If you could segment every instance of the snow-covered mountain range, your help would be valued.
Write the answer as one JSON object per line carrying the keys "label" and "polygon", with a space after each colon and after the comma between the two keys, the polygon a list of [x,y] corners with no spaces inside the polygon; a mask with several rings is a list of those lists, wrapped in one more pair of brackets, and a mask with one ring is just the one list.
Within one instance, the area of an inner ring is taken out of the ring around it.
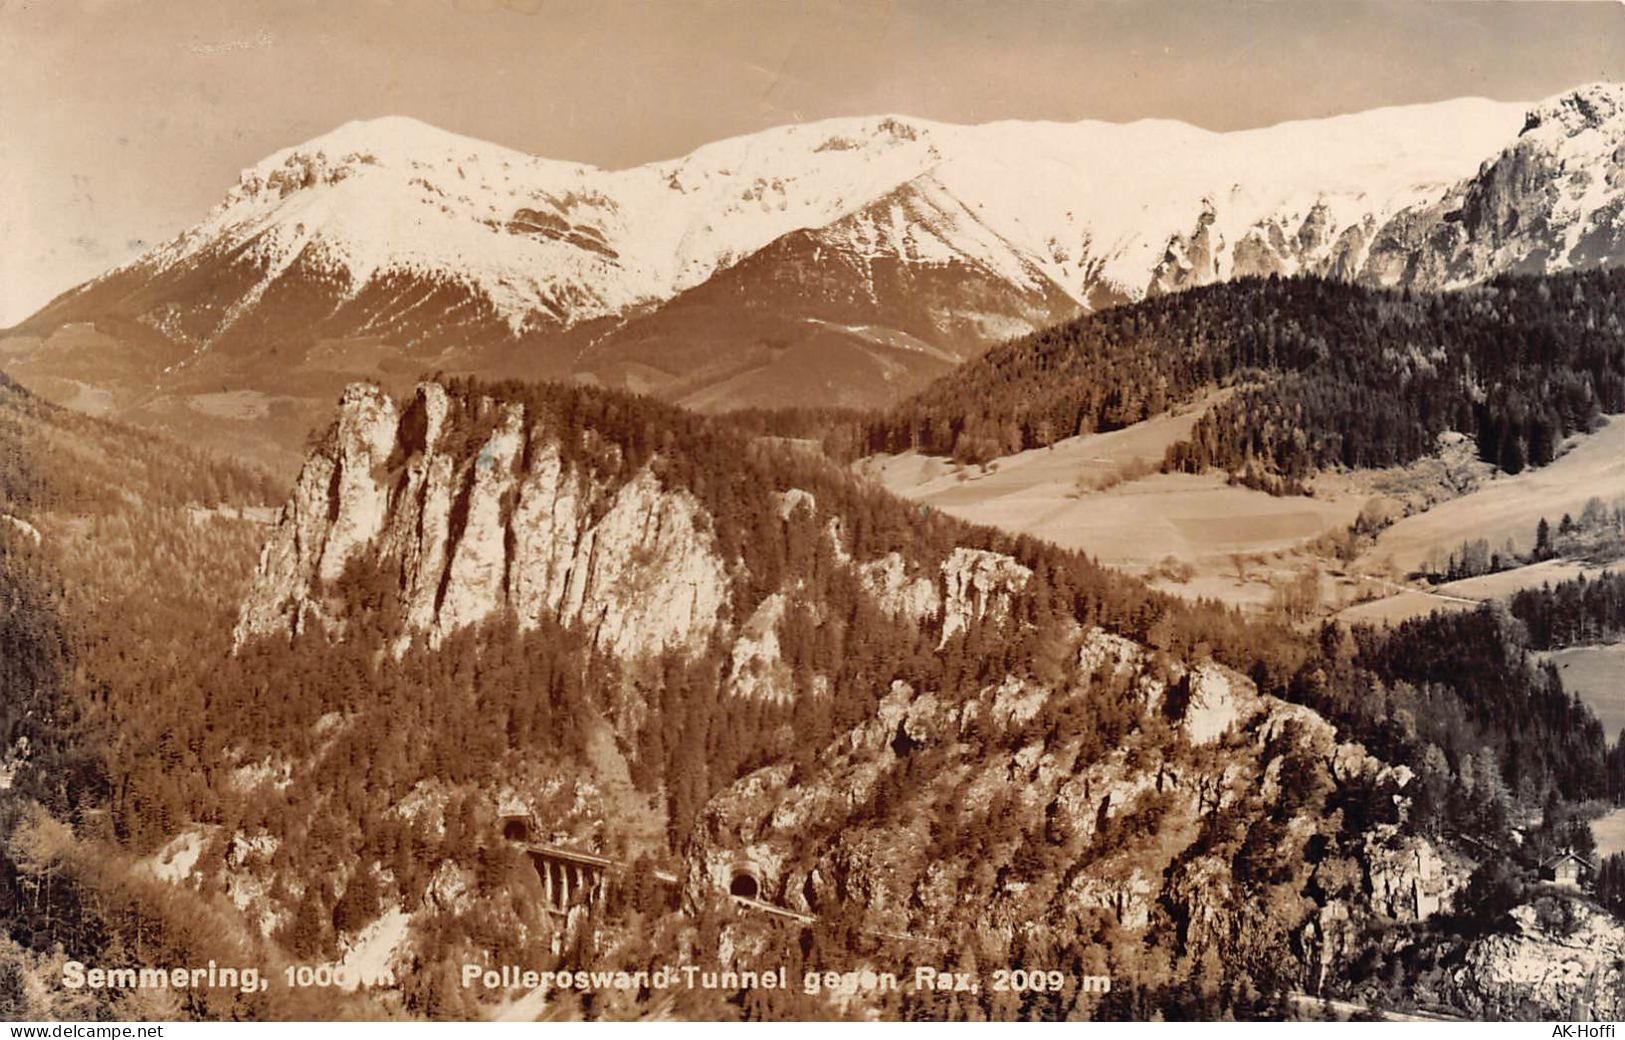
{"label": "snow-covered mountain range", "polygon": [[[1625,86],[1598,83],[1532,106],[1467,98],[1221,134],[1170,121],[950,125],[897,116],[836,119],[778,128],[707,145],[684,157],[618,171],[544,159],[395,117],[355,122],[256,163],[203,221],[146,255],[64,295],[12,333],[5,362],[49,393],[126,408],[199,380],[216,391],[277,394],[291,371],[367,374],[368,367],[578,378],[631,387],[709,409],[752,404],[874,404],[893,398],[998,340],[1102,305],[1245,274],[1309,272],[1376,283],[1448,289],[1507,271],[1550,271],[1617,261],[1625,250]],[[80,364],[112,338],[124,344],[117,386]],[[79,330],[70,348],[46,349],[64,328]]]}
{"label": "snow-covered mountain range", "polygon": [[[550,324],[571,325],[669,299],[788,233],[841,223],[840,244],[860,255],[894,255],[920,263],[975,262],[1016,287],[1035,288],[1046,279],[1083,305],[1099,284],[1136,296],[1178,262],[1165,256],[1171,243],[1194,233],[1210,210],[1216,216],[1207,236],[1234,244],[1261,227],[1324,222],[1323,250],[1350,226],[1437,198],[1514,137],[1526,106],[1462,99],[1223,135],[1168,121],[1063,124],[1019,122],[960,127],[899,117],[833,120],[789,126],[706,145],[685,158],[617,171],[541,159],[396,116],[352,123],[251,166],[204,221],[121,270],[158,275],[212,254],[255,263],[263,273],[235,313],[249,309],[301,260],[358,291],[382,275],[406,275],[467,284],[515,331]],[[1236,261],[1227,253],[1213,274],[1223,278]],[[1320,258],[1298,250],[1298,262]]]}

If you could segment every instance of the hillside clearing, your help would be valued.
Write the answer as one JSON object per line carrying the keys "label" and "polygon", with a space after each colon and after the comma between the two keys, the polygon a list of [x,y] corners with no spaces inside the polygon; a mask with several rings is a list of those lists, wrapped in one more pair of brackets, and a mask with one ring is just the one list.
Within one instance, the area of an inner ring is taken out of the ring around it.
{"label": "hillside clearing", "polygon": [[1625,642],[1602,645],[1578,647],[1539,654],[1542,659],[1551,661],[1557,666],[1565,687],[1580,697],[1604,725],[1604,733],[1611,737],[1618,735],[1625,726]]}
{"label": "hillside clearing", "polygon": [[1599,497],[1606,501],[1625,495],[1625,422],[1615,415],[1593,435],[1577,439],[1570,450],[1548,466],[1511,475],[1497,474],[1476,490],[1394,523],[1362,558],[1362,565],[1389,566],[1397,573],[1409,573],[1421,568],[1433,555],[1455,551],[1465,541],[1483,538],[1496,548],[1510,539],[1522,551],[1532,546],[1536,526],[1543,517],[1555,524],[1564,513],[1579,515],[1588,499]]}

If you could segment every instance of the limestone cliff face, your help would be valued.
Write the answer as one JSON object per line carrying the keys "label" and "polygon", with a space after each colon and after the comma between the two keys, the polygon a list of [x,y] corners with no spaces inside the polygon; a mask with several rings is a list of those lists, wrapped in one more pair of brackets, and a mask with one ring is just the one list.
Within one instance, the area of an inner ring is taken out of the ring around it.
{"label": "limestone cliff face", "polygon": [[1025,587],[1032,576],[1031,570],[1005,554],[960,546],[953,549],[933,574],[911,565],[897,551],[856,565],[860,582],[881,608],[892,615],[918,623],[941,620],[941,645],[983,618],[1001,619],[1008,617],[1013,600]]}
{"label": "limestone cliff face", "polygon": [[1538,274],[1619,264],[1625,255],[1625,86],[1595,83],[1545,101],[1530,111],[1521,133],[1500,152],[1487,158],[1475,175],[1443,188],[1435,197],[1396,210],[1336,213],[1324,198],[1299,213],[1279,215],[1245,226],[1229,220],[1224,200],[1206,199],[1187,231],[1171,236],[1146,288],[1149,293],[1170,292],[1238,277],[1303,274],[1430,291],[1466,287],[1505,273]]}
{"label": "limestone cliff face", "polygon": [[1448,908],[1472,867],[1451,851],[1423,838],[1400,836],[1390,828],[1383,828],[1368,837],[1365,859],[1368,885],[1374,904],[1395,920],[1424,920]]}
{"label": "limestone cliff face", "polygon": [[[488,398],[455,399],[439,383],[419,384],[410,402],[397,403],[376,387],[359,383],[345,390],[334,422],[310,454],[273,527],[235,629],[236,644],[258,635],[299,633],[314,625],[339,633],[352,603],[344,584],[355,565],[376,570],[400,596],[402,649],[419,633],[435,644],[454,631],[510,611],[522,627],[548,617],[585,630],[597,648],[626,659],[676,647],[697,652],[720,630],[731,640],[729,689],[739,696],[783,701],[790,693],[777,638],[788,606],[803,595],[795,577],[757,601],[734,603],[739,578],[749,567],[721,556],[714,518],[690,490],[662,485],[656,459],[634,468],[617,444],[590,428],[559,434],[560,424],[526,412],[522,404]],[[940,625],[944,641],[981,619],[1005,617],[1032,573],[1008,555],[957,546],[938,564],[893,553],[860,562],[849,553],[840,516],[821,507],[814,494],[793,488],[775,493],[775,512],[786,525],[808,517],[828,538],[839,566],[849,567],[883,610],[914,623]]]}
{"label": "limestone cliff face", "polygon": [[1168,243],[1164,257],[1152,272],[1150,291],[1174,291],[1223,279],[1222,265],[1226,247],[1222,233],[1215,228],[1216,214],[1211,200],[1204,200],[1203,209],[1190,233],[1173,236]]}
{"label": "limestone cliff face", "polygon": [[[617,474],[613,446],[600,446],[611,463],[602,470],[566,463],[566,453],[517,405],[482,400],[452,423],[453,404],[442,386],[426,382],[403,410],[375,387],[356,385],[345,391],[335,424],[307,461],[271,533],[235,632],[238,643],[254,635],[298,632],[312,623],[331,624],[324,594],[358,556],[369,553],[400,584],[406,633],[425,633],[431,640],[508,610],[526,627],[549,615],[586,629],[597,647],[621,656],[635,656],[673,646],[703,646],[730,601],[729,577],[704,510],[687,491],[666,489],[649,468]],[[470,425],[489,431],[467,444]]]}
{"label": "limestone cliff face", "polygon": [[892,615],[904,617],[917,621],[939,614],[941,609],[941,595],[935,583],[925,576],[910,576],[907,562],[900,553],[893,552],[860,566],[859,574],[864,586],[882,608]]}
{"label": "limestone cliff face", "polygon": [[1390,216],[1375,212],[1363,212],[1341,224],[1325,200],[1316,201],[1305,212],[1277,215],[1237,230],[1235,241],[1227,241],[1213,200],[1206,200],[1190,231],[1170,236],[1162,259],[1153,267],[1147,290],[1151,294],[1174,291],[1246,276],[1301,275],[1349,279],[1359,274],[1378,228],[1410,211]]}
{"label": "limestone cliff face", "polygon": [[338,578],[351,553],[380,533],[388,505],[386,493],[373,476],[390,455],[399,418],[394,403],[378,389],[360,384],[349,387],[341,400],[338,416],[321,448],[306,460],[290,499],[279,515],[272,535],[262,550],[252,594],[244,603],[234,637],[239,644],[249,635],[279,629],[300,631],[322,610],[311,594],[313,584]]}
{"label": "limestone cliff face", "polygon": [[944,643],[972,622],[990,615],[1000,617],[1008,615],[1013,597],[1025,587],[1032,574],[1031,570],[1006,555],[958,546],[942,565],[944,591],[942,639]]}
{"label": "limestone cliff face", "polygon": [[1368,283],[1436,290],[1469,285],[1504,272],[1534,274],[1618,264],[1625,249],[1625,86],[1599,84],[1555,98],[1532,111],[1520,136],[1502,152],[1485,162],[1477,175],[1452,189],[1438,202],[1401,212],[1377,233],[1359,277]]}

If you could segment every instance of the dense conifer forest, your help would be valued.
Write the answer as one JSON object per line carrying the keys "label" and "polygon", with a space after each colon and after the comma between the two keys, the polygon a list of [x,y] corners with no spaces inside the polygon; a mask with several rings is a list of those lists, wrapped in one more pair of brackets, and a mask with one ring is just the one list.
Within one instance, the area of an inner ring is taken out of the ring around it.
{"label": "dense conifer forest", "polygon": [[1526,627],[1531,645],[1538,649],[1549,650],[1594,643],[1613,642],[1625,637],[1625,574],[1610,571],[1589,579],[1582,577],[1535,589],[1524,589],[1512,594],[1510,610]]}
{"label": "dense conifer forest", "polygon": [[852,435],[836,434],[832,447],[866,453],[916,450],[977,463],[1080,434],[1123,428],[1223,385],[1237,392],[1205,413],[1188,440],[1170,450],[1166,465],[1177,470],[1222,469],[1271,490],[1293,491],[1318,469],[1382,467],[1405,463],[1434,451],[1439,435],[1452,430],[1475,438],[1481,457],[1510,473],[1550,462],[1565,436],[1592,430],[1600,414],[1625,412],[1625,272],[1612,270],[1545,278],[1501,277],[1481,287],[1443,294],[1383,291],[1309,278],[1240,279],[1108,310],[1004,344],[943,378]]}

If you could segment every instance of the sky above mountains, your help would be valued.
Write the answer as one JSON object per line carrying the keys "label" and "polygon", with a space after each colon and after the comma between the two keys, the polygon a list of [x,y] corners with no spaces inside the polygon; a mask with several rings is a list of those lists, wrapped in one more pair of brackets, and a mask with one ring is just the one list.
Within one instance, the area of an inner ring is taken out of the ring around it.
{"label": "sky above mountains", "polygon": [[1625,79],[1625,5],[1610,3],[1041,3],[1036,0],[713,2],[705,0],[242,0],[168,0],[160,5],[114,0],[0,0],[0,66],[8,69],[0,109],[0,326],[17,322],[57,292],[131,257],[203,216],[246,165],[350,119],[398,113],[536,154],[619,167],[684,153],[705,142],[785,123],[841,115],[896,111],[943,121],[1175,118],[1219,131],[1462,95],[1531,101],[1587,81]]}

